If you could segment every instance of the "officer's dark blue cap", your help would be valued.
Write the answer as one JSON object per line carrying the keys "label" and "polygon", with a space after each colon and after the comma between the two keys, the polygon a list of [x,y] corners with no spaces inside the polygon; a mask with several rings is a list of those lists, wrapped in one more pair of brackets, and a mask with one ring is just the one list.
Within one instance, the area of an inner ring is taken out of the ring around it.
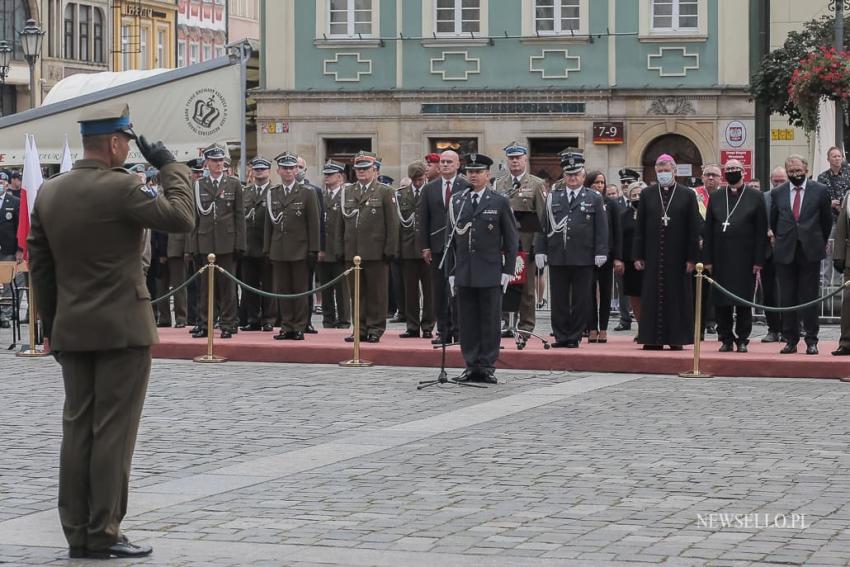
{"label": "officer's dark blue cap", "polygon": [[466,156],[465,166],[468,171],[475,170],[488,170],[492,165],[494,160],[483,154],[471,153]]}
{"label": "officer's dark blue cap", "polygon": [[297,155],[287,151],[285,151],[274,158],[278,166],[285,167],[297,167]]}
{"label": "officer's dark blue cap", "polygon": [[328,175],[338,173],[344,173],[346,167],[342,164],[333,160],[328,160],[324,165],[322,171],[323,174]]}
{"label": "officer's dark blue cap", "polygon": [[155,168],[151,167],[145,171],[146,177],[147,179],[151,179],[159,174],[159,170]]}
{"label": "officer's dark blue cap", "polygon": [[585,159],[582,152],[576,149],[568,148],[560,153],[560,165],[565,173],[576,173],[582,170],[585,165]]}
{"label": "officer's dark blue cap", "polygon": [[618,171],[619,178],[622,183],[638,181],[641,175],[638,172],[632,169],[628,168],[623,168]]}
{"label": "officer's dark blue cap", "polygon": [[9,175],[4,172],[0,172],[0,180],[5,181],[9,181]]}
{"label": "officer's dark blue cap", "polygon": [[381,175],[377,177],[378,182],[384,184],[388,185],[392,185],[394,181],[394,179],[386,175]]}
{"label": "officer's dark blue cap", "polygon": [[505,153],[507,157],[514,157],[528,154],[528,148],[514,141],[504,148]]}
{"label": "officer's dark blue cap", "polygon": [[203,150],[203,154],[205,159],[222,160],[226,157],[226,152],[224,147],[219,144],[215,143]]}
{"label": "officer's dark blue cap", "polygon": [[146,169],[144,165],[145,164],[136,164],[127,168],[129,172],[138,173],[146,173]]}
{"label": "officer's dark blue cap", "polygon": [[193,159],[186,162],[186,165],[193,171],[198,172],[202,172],[204,169],[204,159],[199,157]]}
{"label": "officer's dark blue cap", "polygon": [[82,136],[92,136],[110,134],[121,132],[135,139],[135,134],[132,129],[129,114],[129,106],[125,103],[104,103],[90,108],[81,114],[79,120]]}
{"label": "officer's dark blue cap", "polygon": [[17,170],[13,170],[9,175],[10,179],[20,179],[22,178],[22,174],[21,172]]}
{"label": "officer's dark blue cap", "polygon": [[258,155],[251,160],[251,165],[253,169],[270,169],[271,165],[271,161],[264,157]]}

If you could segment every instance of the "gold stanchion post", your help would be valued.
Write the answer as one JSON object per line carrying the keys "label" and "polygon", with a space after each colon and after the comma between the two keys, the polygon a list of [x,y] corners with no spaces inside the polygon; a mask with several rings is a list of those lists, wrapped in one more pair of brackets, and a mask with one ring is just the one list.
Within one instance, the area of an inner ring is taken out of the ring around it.
{"label": "gold stanchion post", "polygon": [[28,322],[29,346],[27,350],[17,352],[15,356],[26,357],[43,357],[48,356],[41,345],[36,345],[36,321],[37,317],[36,296],[33,284],[32,274],[31,271],[29,275],[28,298],[28,307],[29,315]]}
{"label": "gold stanchion post", "polygon": [[217,363],[226,362],[227,358],[213,354],[214,344],[214,326],[215,320],[214,305],[215,269],[216,271],[215,261],[216,257],[214,253],[207,256],[208,264],[206,268],[208,275],[208,291],[207,314],[207,352],[205,355],[194,357],[194,362],[201,363]]}
{"label": "gold stanchion post", "polygon": [[365,360],[360,360],[360,295],[361,257],[356,255],[353,260],[354,264],[354,286],[353,309],[353,359],[345,361],[339,363],[340,366],[349,367],[368,367],[373,365],[373,363]]}
{"label": "gold stanchion post", "polygon": [[712,375],[700,372],[700,356],[701,338],[702,316],[701,310],[704,276],[703,278],[704,265],[701,263],[696,263],[696,275],[695,312],[694,342],[693,349],[693,368],[691,372],[683,372],[678,375],[682,377],[699,378],[711,377]]}

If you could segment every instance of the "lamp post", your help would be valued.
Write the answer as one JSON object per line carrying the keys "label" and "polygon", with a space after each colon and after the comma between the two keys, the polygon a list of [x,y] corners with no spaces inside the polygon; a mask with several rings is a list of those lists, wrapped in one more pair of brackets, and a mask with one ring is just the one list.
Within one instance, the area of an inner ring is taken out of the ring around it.
{"label": "lamp post", "polygon": [[0,41],[0,117],[5,115],[4,103],[5,91],[5,84],[8,74],[10,66],[12,54],[12,50],[7,41]]}
{"label": "lamp post", "polygon": [[31,108],[35,108],[36,99],[35,92],[35,64],[40,55],[42,46],[43,37],[45,33],[34,19],[28,19],[25,23],[24,27],[19,33],[25,58],[29,66],[30,76],[30,103]]}

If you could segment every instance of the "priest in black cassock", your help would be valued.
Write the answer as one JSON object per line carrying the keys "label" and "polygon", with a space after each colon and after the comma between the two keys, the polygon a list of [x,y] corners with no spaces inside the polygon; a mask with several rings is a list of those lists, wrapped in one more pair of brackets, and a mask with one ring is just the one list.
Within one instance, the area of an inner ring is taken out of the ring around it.
{"label": "priest in black cassock", "polygon": [[658,157],[655,167],[658,183],[647,188],[641,193],[633,246],[634,265],[637,270],[644,272],[641,300],[641,317],[638,339],[645,350],[661,350],[666,343],[673,350],[681,350],[683,345],[693,343],[694,309],[691,278],[697,259],[700,222],[696,194],[689,188],[675,182],[676,163],[670,155],[664,154]]}
{"label": "priest in black cassock", "polygon": [[[725,164],[724,168],[727,185],[716,190],[711,196],[707,209],[705,222],[703,256],[705,267],[720,285],[742,298],[749,299],[754,295],[756,276],[764,266],[767,242],[767,215],[763,197],[760,191],[748,187],[743,181],[743,167],[740,161],[732,159]],[[712,294],[716,312],[718,337],[721,342],[720,352],[731,352],[735,343],[738,352],[746,352],[752,327],[752,311],[750,307],[738,304],[714,288]],[[735,324],[733,333],[733,310],[735,315]]]}

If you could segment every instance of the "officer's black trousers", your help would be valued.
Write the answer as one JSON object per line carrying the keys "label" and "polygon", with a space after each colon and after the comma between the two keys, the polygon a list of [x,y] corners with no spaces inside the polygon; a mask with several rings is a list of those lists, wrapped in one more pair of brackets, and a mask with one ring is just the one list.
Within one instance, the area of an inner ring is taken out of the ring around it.
{"label": "officer's black trousers", "polygon": [[[752,330],[752,308],[748,306],[732,305],[715,305],[716,318],[718,337],[719,341],[726,344],[739,343],[748,344],[750,335]],[[735,314],[734,321],[734,333],[733,330],[733,310]]]}
{"label": "officer's black trousers", "polygon": [[[433,304],[437,320],[437,332],[443,337],[457,335],[458,323],[457,299],[451,296],[449,289],[448,280],[446,273],[440,266],[443,256],[442,254],[433,254],[431,265]],[[451,258],[445,260],[449,262]],[[452,265],[447,267],[451,269]]]}
{"label": "officer's black trousers", "polygon": [[591,314],[592,304],[590,300],[593,280],[593,266],[562,266],[550,265],[551,323],[556,342],[561,343],[569,341],[580,342],[581,336],[588,323]]}
{"label": "officer's black trousers", "polygon": [[502,290],[501,286],[478,288],[457,286],[457,299],[459,308],[458,321],[460,344],[466,367],[473,370],[484,370],[493,368],[498,357],[501,337],[500,321],[502,298]]}
{"label": "officer's black trousers", "polygon": [[[240,305],[240,320],[244,325],[276,324],[278,317],[278,301],[243,289]],[[269,259],[265,257],[245,257],[240,258],[240,269],[242,281],[251,286],[266,291],[273,291],[273,284],[272,266]]]}

